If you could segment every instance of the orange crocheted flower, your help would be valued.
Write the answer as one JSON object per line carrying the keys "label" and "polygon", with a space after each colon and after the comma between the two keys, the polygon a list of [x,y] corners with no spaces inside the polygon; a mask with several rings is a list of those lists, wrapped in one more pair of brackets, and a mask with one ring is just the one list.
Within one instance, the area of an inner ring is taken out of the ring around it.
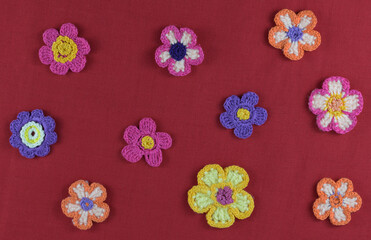
{"label": "orange crocheted flower", "polygon": [[109,206],[103,201],[106,199],[107,194],[106,190],[101,184],[97,183],[93,183],[89,186],[88,182],[83,180],[78,180],[72,184],[69,188],[70,197],[64,199],[61,203],[61,207],[64,214],[69,217],[74,219],[72,221],[73,225],[82,230],[86,230],[92,227],[93,222],[102,222],[108,217],[110,210]]}
{"label": "orange crocheted flower", "polygon": [[296,14],[292,11],[287,9],[283,9],[276,14],[274,20],[277,26],[271,28],[268,35],[269,43],[274,47],[279,49],[283,49],[284,55],[288,58],[292,60],[298,60],[302,58],[304,54],[304,50],[308,51],[312,51],[318,48],[321,42],[321,36],[319,32],[313,30],[317,23],[317,19],[312,11],[306,10],[300,12]]}
{"label": "orange crocheted flower", "polygon": [[351,219],[351,213],[359,210],[362,204],[362,200],[360,196],[355,192],[353,192],[353,186],[352,181],[346,178],[342,178],[335,183],[332,179],[328,178],[324,178],[317,184],[317,191],[319,198],[314,202],[313,207],[313,212],[317,219],[324,220],[328,217],[330,218],[330,222],[335,225],[344,225],[348,223]]}

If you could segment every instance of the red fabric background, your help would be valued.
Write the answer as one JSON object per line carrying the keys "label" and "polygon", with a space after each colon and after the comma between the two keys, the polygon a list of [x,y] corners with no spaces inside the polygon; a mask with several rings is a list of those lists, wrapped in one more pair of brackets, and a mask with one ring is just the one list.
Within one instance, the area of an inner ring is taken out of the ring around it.
{"label": "red fabric background", "polygon": [[[269,0],[251,1],[180,1],[176,0],[160,1],[95,1],[9,1],[1,0],[0,17],[1,36],[0,41],[0,110],[0,239],[246,239],[370,239],[371,233],[370,149],[371,137],[369,100],[371,96],[370,74],[371,2],[367,0],[357,1],[334,0],[318,1]],[[209,227],[204,215],[194,213],[187,204],[187,192],[196,182],[196,174],[205,164],[217,163],[224,167],[235,164],[245,168],[251,179],[246,190],[255,197],[256,208],[249,219],[236,221],[232,227],[222,230]],[[320,87],[323,80],[331,75],[341,75],[351,80],[351,88],[361,90],[365,100],[365,107],[354,130],[342,136],[334,133],[323,133],[315,126],[315,117],[307,108],[308,97],[312,89]],[[281,52],[268,44],[267,33],[272,26],[275,13],[284,7],[297,11],[308,9],[314,11],[318,19],[317,31],[322,34],[322,45],[314,52],[306,53],[302,60],[295,62],[286,59]],[[87,39],[92,49],[85,69],[80,73],[69,73],[63,77],[53,74],[38,60],[38,50],[43,45],[42,34],[46,28],[59,28],[64,22],[73,22],[79,29],[79,35]],[[161,30],[169,24],[194,29],[205,52],[205,61],[185,77],[174,77],[156,65],[154,58],[155,49],[161,45],[160,38]],[[22,157],[9,143],[9,123],[23,110],[31,111],[38,108],[56,119],[58,140],[47,157],[29,160]],[[59,201],[68,196],[68,186],[78,178],[101,183],[107,188],[111,215],[104,223],[96,224],[88,231],[81,231],[71,225],[71,220],[62,214]],[[332,226],[329,222],[316,220],[311,209],[316,196],[315,186],[322,177],[340,178],[347,177],[353,181],[356,190],[363,198],[363,205],[359,212],[353,213],[351,223],[342,227]],[[137,124],[145,115],[154,118],[160,131],[170,132],[174,140],[173,147],[165,151],[163,164],[158,168],[151,168],[143,160],[133,165],[123,159],[120,153],[125,144],[122,138],[125,127]],[[247,91],[255,91],[260,97],[259,105],[268,109],[269,116],[265,125],[255,127],[252,137],[246,140],[237,139],[230,130],[224,129],[218,121],[224,100],[232,94],[241,95]]]}

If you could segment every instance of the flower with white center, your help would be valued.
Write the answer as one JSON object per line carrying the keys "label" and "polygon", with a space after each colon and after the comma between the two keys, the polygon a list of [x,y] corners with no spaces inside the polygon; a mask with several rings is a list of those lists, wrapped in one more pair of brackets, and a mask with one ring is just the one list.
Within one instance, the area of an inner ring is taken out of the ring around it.
{"label": "flower with white center", "polygon": [[92,227],[93,222],[103,222],[109,215],[110,209],[108,205],[104,202],[107,196],[106,190],[101,184],[97,183],[93,183],[89,185],[87,181],[82,180],[78,180],[72,184],[69,188],[70,197],[64,199],[61,203],[61,207],[64,214],[68,217],[73,218],[72,221],[73,225],[82,230],[86,230]]}
{"label": "flower with white center", "polygon": [[195,33],[191,29],[187,28],[181,28],[179,31],[178,28],[174,26],[168,26],[164,28],[161,34],[161,41],[163,44],[162,46],[158,47],[155,53],[155,60],[158,65],[163,68],[168,67],[168,71],[175,76],[185,76],[191,72],[191,65],[197,65],[201,64],[204,58],[204,54],[202,49],[200,45],[197,45],[197,37]]}
{"label": "flower with white center", "polygon": [[317,126],[323,131],[329,131],[333,130],[337,133],[344,134],[352,130],[355,126],[357,122],[356,116],[360,114],[363,108],[363,98],[361,93],[356,90],[350,90],[350,86],[349,82],[346,78],[335,76],[325,79],[321,89],[316,89],[312,91],[309,100],[309,108],[317,117]]}
{"label": "flower with white center", "polygon": [[312,51],[318,48],[321,42],[321,36],[319,32],[313,30],[317,23],[317,19],[313,12],[308,10],[302,11],[296,14],[292,11],[287,9],[283,9],[277,13],[274,20],[277,26],[271,28],[268,35],[269,43],[274,47],[279,49],[283,49],[284,55],[288,58],[292,60],[298,60],[302,58],[304,54],[304,50],[307,51]]}
{"label": "flower with white center", "polygon": [[317,191],[319,198],[314,202],[313,206],[313,210],[314,214],[317,219],[324,220],[329,217],[331,223],[338,226],[347,224],[351,219],[351,213],[359,210],[362,204],[362,200],[360,196],[355,192],[353,192],[353,185],[352,181],[346,178],[342,178],[335,183],[332,179],[328,178],[324,178],[317,184]]}
{"label": "flower with white center", "polygon": [[232,225],[236,218],[241,219],[245,219],[249,217],[253,211],[254,207],[254,201],[251,195],[244,190],[243,189],[247,187],[249,180],[249,176],[243,168],[236,166],[230,166],[223,169],[219,164],[211,164],[206,166],[198,173],[197,177],[198,185],[192,187],[188,192],[188,202],[193,211],[197,213],[207,213],[206,216],[207,221],[210,226],[218,228],[226,228]]}

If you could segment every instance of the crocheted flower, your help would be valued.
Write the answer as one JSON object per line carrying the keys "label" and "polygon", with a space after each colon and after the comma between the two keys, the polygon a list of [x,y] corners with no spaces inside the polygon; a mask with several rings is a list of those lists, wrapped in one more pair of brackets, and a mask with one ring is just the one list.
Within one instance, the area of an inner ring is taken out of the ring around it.
{"label": "crocheted flower", "polygon": [[134,163],[139,161],[142,157],[144,155],[146,161],[149,165],[153,167],[157,167],[161,164],[162,160],[162,153],[161,149],[167,149],[171,147],[172,143],[172,139],[168,133],[162,132],[156,132],[156,125],[154,121],[150,118],[143,118],[139,123],[139,129],[135,126],[130,126],[126,128],[123,138],[129,144],[123,148],[121,153],[124,158],[128,161]]}
{"label": "crocheted flower", "polygon": [[16,119],[11,122],[10,127],[12,134],[9,140],[11,145],[16,148],[18,148],[21,155],[27,158],[34,158],[36,154],[36,156],[42,157],[47,155],[50,151],[50,145],[56,143],[57,139],[57,135],[54,131],[55,127],[55,122],[53,118],[49,116],[44,116],[43,111],[41,110],[34,110],[30,113],[25,111],[19,113]]}
{"label": "crocheted flower", "polygon": [[73,72],[79,72],[85,67],[86,61],[86,56],[90,51],[90,47],[88,43],[84,38],[78,37],[78,31],[76,27],[71,23],[66,23],[61,26],[59,33],[56,29],[47,29],[43,34],[43,40],[46,45],[42,46],[39,51],[39,57],[41,62],[46,65],[50,65],[50,68],[53,73],[60,75],[65,75],[69,69]]}
{"label": "crocheted flower", "polygon": [[207,221],[210,226],[218,228],[226,228],[232,225],[236,218],[241,219],[245,219],[250,216],[254,208],[254,201],[251,195],[242,189],[247,187],[249,180],[249,176],[243,168],[236,166],[230,166],[224,169],[217,164],[211,164],[206,166],[198,173],[197,177],[198,185],[192,187],[188,192],[188,202],[193,211],[197,213],[207,213],[206,216]]}
{"label": "crocheted flower", "polygon": [[168,26],[164,28],[161,34],[161,40],[163,45],[157,48],[155,55],[156,62],[159,66],[163,68],[168,67],[168,71],[175,76],[185,76],[191,72],[191,65],[197,65],[201,64],[204,58],[204,54],[202,49],[200,45],[197,45],[197,37],[195,33],[191,29],[187,28],[181,28],[179,31],[178,28],[174,26]]}
{"label": "crocheted flower", "polygon": [[259,107],[255,107],[259,100],[258,95],[253,92],[248,92],[243,95],[241,99],[237,96],[233,95],[227,98],[224,104],[225,112],[220,115],[220,121],[223,126],[228,129],[234,129],[234,133],[238,138],[245,139],[251,136],[253,129],[252,124],[259,125],[259,126],[265,123],[268,115],[266,109]]}
{"label": "crocheted flower", "polygon": [[309,108],[317,117],[317,126],[323,131],[329,131],[333,130],[340,134],[344,134],[352,130],[355,126],[357,122],[356,116],[361,113],[363,106],[363,98],[361,93],[356,90],[350,90],[350,86],[349,82],[346,78],[334,76],[326,79],[323,84],[321,89],[316,89],[312,91],[309,100]]}
{"label": "crocheted flower", "polygon": [[324,178],[317,184],[317,191],[319,198],[314,202],[313,207],[313,212],[317,219],[324,220],[329,217],[331,223],[335,225],[344,225],[348,223],[351,219],[351,213],[359,210],[362,204],[362,200],[360,196],[355,192],[353,192],[353,186],[352,181],[346,178],[342,178],[335,183],[332,179],[328,178]]}
{"label": "crocheted flower", "polygon": [[268,37],[270,44],[274,47],[279,49],[283,49],[283,52],[286,57],[292,60],[298,60],[302,58],[304,54],[304,50],[308,51],[312,51],[318,48],[321,42],[321,36],[319,32],[313,30],[317,23],[317,19],[313,12],[308,10],[302,11],[296,15],[293,11],[287,9],[283,9],[277,13],[274,20],[277,26],[270,29]]}
{"label": "crocheted flower", "polygon": [[104,202],[107,196],[106,189],[102,185],[98,183],[94,183],[90,184],[86,181],[82,180],[78,180],[69,187],[69,191],[70,197],[65,198],[61,203],[61,207],[64,214],[68,217],[73,218],[72,221],[73,225],[82,230],[86,230],[92,228],[93,222],[102,222],[107,219],[109,215],[110,209],[108,205]]}

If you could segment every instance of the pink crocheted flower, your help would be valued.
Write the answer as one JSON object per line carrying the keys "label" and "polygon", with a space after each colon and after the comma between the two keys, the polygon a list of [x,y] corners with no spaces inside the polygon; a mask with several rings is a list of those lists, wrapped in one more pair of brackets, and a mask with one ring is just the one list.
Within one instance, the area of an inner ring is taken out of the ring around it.
{"label": "pink crocheted flower", "polygon": [[363,108],[363,98],[360,92],[356,90],[350,90],[350,86],[349,82],[346,78],[335,76],[325,79],[321,89],[316,89],[312,91],[309,100],[309,108],[317,117],[317,124],[320,129],[327,132],[333,130],[337,133],[344,134],[352,130],[357,123],[357,118],[356,116],[360,114]]}
{"label": "pink crocheted flower", "polygon": [[123,157],[128,161],[134,163],[139,161],[144,154],[146,162],[153,167],[157,167],[161,164],[162,160],[162,153],[161,149],[167,149],[171,147],[172,143],[172,139],[169,134],[162,132],[156,132],[156,125],[154,121],[150,118],[143,118],[139,123],[139,129],[135,126],[130,126],[126,128],[123,138],[129,144],[123,148],[121,152]]}
{"label": "pink crocheted flower", "polygon": [[42,46],[39,51],[39,57],[41,62],[46,65],[50,65],[50,68],[53,73],[60,75],[65,75],[69,69],[73,72],[80,72],[84,68],[86,63],[86,59],[85,55],[90,52],[90,47],[87,41],[83,38],[77,37],[78,31],[76,27],[71,23],[66,23],[61,26],[59,33],[56,29],[47,29],[43,34],[43,40],[46,45]]}
{"label": "pink crocheted flower", "polygon": [[159,66],[163,68],[168,67],[168,71],[175,76],[185,76],[191,72],[191,65],[197,65],[201,64],[204,58],[204,54],[202,49],[200,45],[196,45],[197,43],[197,37],[195,33],[191,29],[187,28],[181,28],[179,31],[178,28],[174,26],[168,26],[164,28],[161,34],[161,41],[163,45],[157,48],[155,55],[156,62]]}

